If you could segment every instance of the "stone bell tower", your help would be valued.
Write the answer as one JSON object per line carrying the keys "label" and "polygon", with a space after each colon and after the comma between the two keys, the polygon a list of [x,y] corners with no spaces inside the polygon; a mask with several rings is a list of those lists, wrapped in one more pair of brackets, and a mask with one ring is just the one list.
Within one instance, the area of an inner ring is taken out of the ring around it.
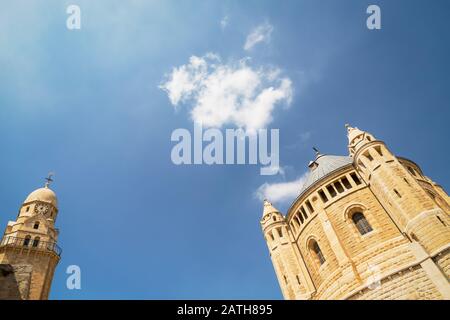
{"label": "stone bell tower", "polygon": [[[450,232],[445,222],[447,214],[446,208],[439,205],[433,194],[427,191],[426,185],[421,184],[419,179],[412,168],[407,166],[389,150],[383,141],[378,140],[369,133],[347,125],[350,155],[354,160],[357,170],[369,186],[374,194],[384,205],[386,210],[402,232],[412,240],[419,243],[427,253],[431,254],[447,245],[450,238]],[[433,184],[429,184],[431,190],[439,191]]]}
{"label": "stone bell tower", "polygon": [[56,245],[59,230],[55,228],[55,223],[58,213],[58,206],[56,194],[48,187],[52,181],[51,174],[46,180],[45,186],[30,193],[21,206],[16,220],[8,222],[6,229],[0,243],[0,265],[2,269],[0,275],[0,299],[28,299],[35,300],[48,299],[55,268],[60,259],[61,249]]}
{"label": "stone bell tower", "polygon": [[313,289],[313,285],[309,277],[308,272],[301,257],[301,254],[295,242],[284,217],[269,201],[264,200],[264,206],[262,219],[260,221],[269,250],[271,259],[273,263],[277,277],[285,299],[299,299],[304,300],[309,298]]}
{"label": "stone bell tower", "polygon": [[350,156],[353,157],[356,169],[375,196],[383,205],[387,213],[396,225],[400,232],[411,241],[411,249],[418,261],[422,261],[421,266],[446,300],[450,298],[450,288],[448,284],[448,266],[441,261],[448,259],[449,250],[450,232],[448,225],[448,197],[437,184],[421,174],[419,168],[410,161],[395,156],[387,147],[384,142],[377,139],[369,133],[356,128],[346,125],[348,133],[349,149]]}

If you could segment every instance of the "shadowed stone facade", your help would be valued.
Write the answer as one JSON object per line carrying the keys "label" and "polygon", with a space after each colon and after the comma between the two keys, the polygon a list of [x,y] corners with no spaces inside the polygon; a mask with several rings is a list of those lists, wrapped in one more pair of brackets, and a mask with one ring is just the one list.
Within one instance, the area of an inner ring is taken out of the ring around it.
{"label": "shadowed stone facade", "polygon": [[30,284],[31,284],[32,266],[30,265],[20,265],[0,264],[0,300],[25,300],[29,298]]}

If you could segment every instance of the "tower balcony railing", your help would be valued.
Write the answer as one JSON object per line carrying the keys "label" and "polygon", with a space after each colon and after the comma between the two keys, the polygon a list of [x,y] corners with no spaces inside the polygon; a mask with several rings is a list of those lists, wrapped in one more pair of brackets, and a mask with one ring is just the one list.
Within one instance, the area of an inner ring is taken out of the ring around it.
{"label": "tower balcony railing", "polygon": [[54,242],[40,241],[42,240],[27,238],[21,238],[10,236],[5,236],[0,243],[0,247],[19,247],[34,250],[46,251],[50,251],[54,253],[59,256],[61,255],[62,249]]}

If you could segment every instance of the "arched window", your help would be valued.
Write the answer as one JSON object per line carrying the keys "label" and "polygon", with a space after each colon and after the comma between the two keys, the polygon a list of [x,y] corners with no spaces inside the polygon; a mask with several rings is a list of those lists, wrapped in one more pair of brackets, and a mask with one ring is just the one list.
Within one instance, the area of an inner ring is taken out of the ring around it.
{"label": "arched window", "polygon": [[27,235],[24,240],[23,245],[24,246],[28,246],[30,242],[31,238],[31,236],[29,235]]}
{"label": "arched window", "polygon": [[37,247],[39,245],[40,237],[35,237],[32,244],[33,247]]}
{"label": "arched window", "polygon": [[33,229],[38,229],[39,227],[39,223],[40,222],[36,221],[33,226]]}
{"label": "arched window", "polygon": [[416,174],[415,170],[411,167],[408,166],[408,169],[411,174],[415,176],[416,176]]}
{"label": "arched window", "polygon": [[283,236],[282,228],[276,228],[277,233],[279,238],[282,238]]}
{"label": "arched window", "polygon": [[311,240],[310,245],[310,250],[312,251],[320,265],[321,265],[325,262],[325,258],[316,240]]}
{"label": "arched window", "polygon": [[383,156],[382,149],[381,151],[381,146],[375,146],[374,148],[380,156]]}
{"label": "arched window", "polygon": [[296,215],[294,218],[294,220],[297,224],[297,227],[300,227],[301,224],[299,219]]}
{"label": "arched window", "polygon": [[357,212],[352,215],[352,219],[361,235],[367,234],[373,230],[371,226],[364,216],[361,212]]}
{"label": "arched window", "polygon": [[438,220],[439,220],[442,225],[447,226],[445,222],[443,221],[441,217],[437,216],[436,216]]}

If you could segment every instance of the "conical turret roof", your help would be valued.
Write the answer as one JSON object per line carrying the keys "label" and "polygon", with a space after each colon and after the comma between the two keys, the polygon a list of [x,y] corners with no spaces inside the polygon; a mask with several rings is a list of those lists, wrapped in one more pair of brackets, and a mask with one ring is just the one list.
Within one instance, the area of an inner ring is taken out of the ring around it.
{"label": "conical turret roof", "polygon": [[280,213],[280,211],[273,206],[266,198],[264,201],[263,216],[266,216],[267,214],[274,213]]}

